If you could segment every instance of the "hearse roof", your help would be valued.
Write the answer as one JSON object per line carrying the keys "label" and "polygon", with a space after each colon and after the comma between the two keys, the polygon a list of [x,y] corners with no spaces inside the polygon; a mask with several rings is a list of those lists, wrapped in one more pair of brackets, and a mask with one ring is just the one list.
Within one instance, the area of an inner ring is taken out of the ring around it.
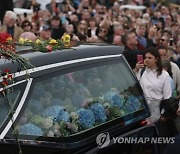
{"label": "hearse roof", "polygon": [[[103,44],[80,44],[80,45],[73,47],[65,49],[44,53],[39,51],[29,50],[25,50],[19,51],[19,54],[23,57],[29,60],[33,66],[37,67],[40,66],[51,64],[59,62],[62,62],[71,60],[84,58],[101,56],[110,55],[122,54],[123,50],[123,48],[119,46]],[[13,62],[10,60],[4,59],[0,59],[0,68],[1,70],[5,68],[6,67],[13,67],[12,64],[14,65],[17,63],[15,62],[11,63]]]}

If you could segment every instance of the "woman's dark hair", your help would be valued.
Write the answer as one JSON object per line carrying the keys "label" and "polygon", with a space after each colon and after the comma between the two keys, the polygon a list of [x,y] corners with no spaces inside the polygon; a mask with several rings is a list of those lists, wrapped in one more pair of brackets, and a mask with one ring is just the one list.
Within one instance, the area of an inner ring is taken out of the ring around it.
{"label": "woman's dark hair", "polygon": [[165,68],[167,72],[168,72],[172,79],[173,77],[173,75],[170,61],[168,60],[162,60],[163,69],[164,68]]}
{"label": "woman's dark hair", "polygon": [[160,54],[157,48],[153,47],[151,47],[145,50],[145,55],[148,53],[152,54],[157,60],[156,64],[157,66],[157,70],[156,70],[158,74],[157,75],[157,76],[161,75],[163,68]]}
{"label": "woman's dark hair", "polygon": [[22,29],[24,29],[24,26],[27,24],[29,24],[31,27],[32,30],[32,25],[30,21],[28,20],[24,20],[21,25]]}

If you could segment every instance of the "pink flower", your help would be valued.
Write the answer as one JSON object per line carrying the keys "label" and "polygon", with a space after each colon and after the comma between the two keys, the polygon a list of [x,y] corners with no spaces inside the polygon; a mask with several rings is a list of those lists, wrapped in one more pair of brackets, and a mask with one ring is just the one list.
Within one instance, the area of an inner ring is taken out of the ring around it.
{"label": "pink flower", "polygon": [[49,52],[51,52],[53,48],[51,47],[53,46],[49,45],[45,47],[47,48]]}

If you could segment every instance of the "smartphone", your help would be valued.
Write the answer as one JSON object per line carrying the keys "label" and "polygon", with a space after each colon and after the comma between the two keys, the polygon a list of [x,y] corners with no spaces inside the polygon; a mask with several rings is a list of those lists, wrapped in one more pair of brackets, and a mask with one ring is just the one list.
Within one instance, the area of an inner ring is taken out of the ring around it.
{"label": "smartphone", "polygon": [[152,19],[151,23],[152,21],[152,25],[157,25],[159,21],[158,19]]}
{"label": "smartphone", "polygon": [[173,38],[170,38],[169,46],[173,46]]}
{"label": "smartphone", "polygon": [[143,63],[144,61],[143,55],[138,54],[137,57],[137,62],[139,62]]}

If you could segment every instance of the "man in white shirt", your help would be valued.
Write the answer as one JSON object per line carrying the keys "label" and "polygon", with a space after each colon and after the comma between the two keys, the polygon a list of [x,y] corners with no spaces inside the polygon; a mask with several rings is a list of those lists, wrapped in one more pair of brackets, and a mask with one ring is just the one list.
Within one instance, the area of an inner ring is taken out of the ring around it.
{"label": "man in white shirt", "polygon": [[[170,62],[171,64],[172,71],[173,75],[173,79],[175,84],[175,86],[178,96],[180,96],[180,70],[178,66],[174,62]],[[160,53],[162,61],[163,60],[168,60],[168,53],[167,48],[160,46],[158,49]]]}

